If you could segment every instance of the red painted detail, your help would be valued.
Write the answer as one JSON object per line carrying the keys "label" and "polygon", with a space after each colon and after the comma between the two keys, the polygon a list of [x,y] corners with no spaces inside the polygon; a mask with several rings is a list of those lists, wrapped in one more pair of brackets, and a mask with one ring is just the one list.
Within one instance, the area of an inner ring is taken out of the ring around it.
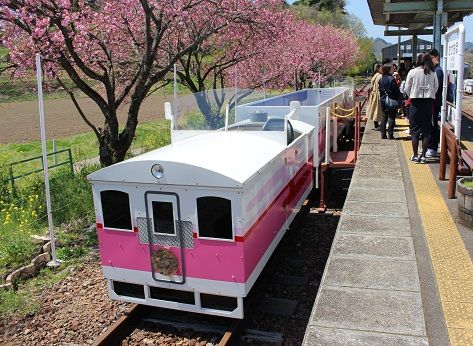
{"label": "red painted detail", "polygon": [[136,234],[138,231],[138,227],[136,226],[134,226],[133,230]]}
{"label": "red painted detail", "polygon": [[244,237],[242,236],[235,236],[235,241],[238,242],[243,242],[244,241]]}
{"label": "red painted detail", "polygon": [[250,235],[258,226],[260,222],[264,219],[266,215],[274,206],[274,205],[282,195],[286,194],[289,190],[289,194],[284,202],[284,206],[287,206],[291,200],[292,201],[299,191],[298,189],[303,185],[307,178],[312,174],[312,170],[313,156],[311,156],[306,164],[305,163],[294,177],[285,187],[271,203],[263,213],[259,217],[253,224],[249,230],[244,234],[242,241],[246,240]]}
{"label": "red painted detail", "polygon": [[99,223],[97,223],[96,226],[97,229],[103,229],[103,224]]}
{"label": "red painted detail", "polygon": [[196,239],[198,238],[198,234],[194,232],[193,233],[193,238]]}

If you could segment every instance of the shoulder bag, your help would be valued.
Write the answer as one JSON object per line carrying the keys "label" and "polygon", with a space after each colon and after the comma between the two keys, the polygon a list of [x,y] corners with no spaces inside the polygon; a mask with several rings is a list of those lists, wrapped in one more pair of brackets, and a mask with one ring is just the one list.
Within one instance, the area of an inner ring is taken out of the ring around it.
{"label": "shoulder bag", "polygon": [[400,104],[399,99],[394,99],[389,96],[389,94],[386,89],[384,83],[380,83],[382,86],[386,97],[385,98],[384,102],[386,109],[391,110],[396,110],[400,108]]}

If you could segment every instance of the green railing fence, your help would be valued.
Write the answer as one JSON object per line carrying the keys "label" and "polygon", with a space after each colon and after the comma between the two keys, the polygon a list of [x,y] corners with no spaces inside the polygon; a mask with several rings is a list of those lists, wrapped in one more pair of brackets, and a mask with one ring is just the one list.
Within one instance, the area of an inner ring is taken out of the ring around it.
{"label": "green railing fence", "polygon": [[[36,173],[42,172],[44,168],[43,157],[41,156],[31,158],[22,160],[8,164],[8,168],[9,174],[8,180],[10,181],[13,193],[16,194],[15,181],[17,180]],[[70,148],[52,152],[47,154],[47,158],[53,156],[54,160],[53,164],[47,166],[50,169],[65,165],[69,165],[72,174],[73,172],[73,166],[72,153]],[[14,170],[15,167],[27,163],[35,161],[35,160],[39,160],[41,163],[41,168],[26,172],[21,174],[15,175]],[[58,163],[57,156],[56,155],[67,152],[67,160]]]}

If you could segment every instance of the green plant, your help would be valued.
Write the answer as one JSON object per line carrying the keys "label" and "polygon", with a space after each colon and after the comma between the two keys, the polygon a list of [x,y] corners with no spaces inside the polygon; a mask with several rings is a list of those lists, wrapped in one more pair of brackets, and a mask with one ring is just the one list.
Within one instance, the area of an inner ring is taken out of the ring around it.
{"label": "green plant", "polygon": [[0,290],[0,314],[5,317],[16,315],[24,316],[33,314],[40,310],[40,304],[36,301],[32,300],[30,295],[25,292],[21,292]]}
{"label": "green plant", "polygon": [[[52,211],[54,224],[59,225],[64,223],[68,223],[73,220],[81,220],[85,223],[93,221],[94,211],[90,184],[86,179],[86,175],[92,171],[98,168],[98,166],[89,166],[74,174],[67,169],[59,169],[53,172],[50,177],[50,184]],[[28,181],[20,191],[20,195],[28,191],[32,192],[39,195],[45,207],[44,182],[42,176],[33,176]]]}
{"label": "green plant", "polygon": [[160,147],[170,144],[171,140],[170,129],[170,122],[166,120],[159,120],[157,121],[151,122],[143,124],[139,127],[139,130],[136,135],[132,146],[135,148],[141,148],[147,151],[153,150]]}
{"label": "green plant", "polygon": [[39,203],[39,195],[29,195],[26,200],[21,200],[17,199],[16,203],[12,202],[10,203],[0,200],[0,268],[7,268],[25,264],[30,260],[36,248],[31,241],[31,235],[38,232],[38,211],[43,208]]}
{"label": "green plant", "polygon": [[71,267],[81,262],[75,261],[60,266],[59,270],[44,269],[39,272],[38,276],[29,280],[24,282],[20,282],[18,291],[10,291],[0,290],[0,315],[5,318],[13,316],[19,317],[19,318],[36,313],[41,307],[41,305],[37,298],[48,288],[67,277],[71,272]]}
{"label": "green plant", "polygon": [[465,187],[469,188],[473,188],[473,181],[465,181],[462,183]]}
{"label": "green plant", "polygon": [[185,129],[189,129],[200,130],[208,129],[209,127],[206,120],[204,115],[200,112],[199,111],[195,111],[193,112],[189,112],[182,120],[184,123],[182,127]]}

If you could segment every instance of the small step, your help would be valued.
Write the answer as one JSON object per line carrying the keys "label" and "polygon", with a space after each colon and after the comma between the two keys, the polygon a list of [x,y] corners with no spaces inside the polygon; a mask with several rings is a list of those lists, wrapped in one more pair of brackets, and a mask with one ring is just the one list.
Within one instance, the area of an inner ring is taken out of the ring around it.
{"label": "small step", "polygon": [[283,340],[283,336],[281,333],[271,332],[267,332],[251,329],[246,329],[244,333],[243,333],[241,337],[242,341],[250,343],[260,343],[276,345],[282,345]]}

